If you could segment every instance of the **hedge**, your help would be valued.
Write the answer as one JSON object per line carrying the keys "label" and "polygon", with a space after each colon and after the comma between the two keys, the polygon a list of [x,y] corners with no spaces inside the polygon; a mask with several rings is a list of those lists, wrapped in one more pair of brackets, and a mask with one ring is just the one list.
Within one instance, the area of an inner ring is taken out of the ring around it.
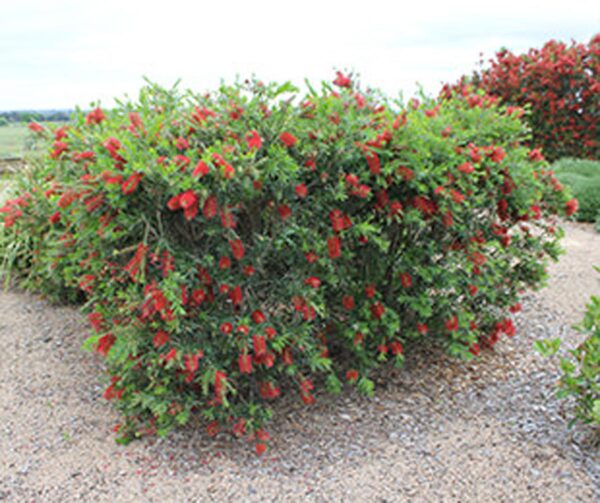
{"label": "hedge", "polygon": [[103,395],[121,410],[124,420],[117,428],[120,442],[148,434],[164,435],[173,427],[200,416],[211,436],[222,429],[252,442],[260,455],[268,446],[266,426],[279,395],[294,393],[309,406],[321,388],[338,393],[346,383],[369,395],[373,390],[372,374],[387,361],[400,365],[413,343],[441,345],[458,358],[470,359],[516,331],[509,313],[519,310],[519,294],[544,282],[546,260],[559,254],[557,216],[576,209],[538,152],[522,145],[527,132],[518,116],[482,94],[413,100],[405,107],[372,90],[363,91],[340,72],[332,86],[327,84],[302,96],[293,85],[245,81],[202,95],[150,85],[142,89],[138,100],[123,102],[113,110],[78,111],[74,123],[52,130],[33,123],[46,157],[15,180],[20,195],[6,202],[0,210],[4,223],[4,270],[22,279],[28,288],[82,304],[94,333],[86,344],[105,357],[110,380]]}

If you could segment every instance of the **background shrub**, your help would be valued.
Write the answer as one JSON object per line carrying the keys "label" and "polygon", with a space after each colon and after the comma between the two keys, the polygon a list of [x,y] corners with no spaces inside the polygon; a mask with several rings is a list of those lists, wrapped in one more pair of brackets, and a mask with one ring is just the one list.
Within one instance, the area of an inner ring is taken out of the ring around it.
{"label": "background shrub", "polygon": [[560,160],[553,164],[553,168],[557,179],[562,183],[567,184],[579,202],[579,208],[575,216],[579,221],[594,222],[600,213],[600,161],[582,160],[565,158]]}
{"label": "background shrub", "polygon": [[515,332],[509,313],[519,309],[519,293],[544,281],[546,258],[558,256],[556,216],[576,210],[539,153],[522,145],[526,132],[517,115],[498,106],[484,94],[415,99],[407,106],[391,103],[374,91],[363,92],[340,72],[334,83],[300,98],[292,85],[265,84],[256,81],[224,87],[205,96],[151,85],[143,89],[137,102],[123,102],[117,109],[77,113],[75,123],[52,130],[33,124],[47,157],[17,178],[19,195],[0,208],[12,251],[5,267],[20,275],[28,287],[83,303],[95,333],[86,344],[105,356],[111,380],[103,396],[117,404],[126,419],[119,429],[123,441],[145,434],[164,434],[175,425],[186,423],[192,413],[203,416],[210,435],[222,427],[255,443],[257,453],[263,453],[269,436],[262,427],[272,414],[270,403],[284,392],[294,391],[305,404],[313,403],[318,387],[338,392],[345,381],[367,394],[373,391],[372,371],[387,360],[402,364],[405,345],[416,339],[445,346],[451,354],[468,359]]}
{"label": "background shrub", "polygon": [[531,49],[525,54],[517,55],[506,49],[501,49],[489,63],[489,67],[474,73],[470,79],[462,78],[462,84],[468,83],[502,100],[505,104],[528,109],[527,119],[533,134],[533,145],[541,147],[545,156],[551,161],[565,156],[598,159],[600,151],[600,132],[598,128],[600,109],[600,33],[587,44],[575,43],[568,44],[551,40],[540,49]]}

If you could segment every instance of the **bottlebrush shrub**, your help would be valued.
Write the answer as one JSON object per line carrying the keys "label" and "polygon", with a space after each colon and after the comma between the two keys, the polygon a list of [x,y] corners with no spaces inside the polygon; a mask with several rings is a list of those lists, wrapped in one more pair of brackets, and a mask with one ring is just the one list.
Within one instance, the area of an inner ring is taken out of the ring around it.
{"label": "bottlebrush shrub", "polygon": [[[552,40],[548,42],[540,49],[530,49],[528,53],[517,55],[506,49],[499,51],[494,59],[489,59],[490,67],[474,73],[470,83],[490,94],[499,97],[506,104],[517,107],[528,107],[529,113],[526,118],[533,132],[533,145],[541,147],[545,156],[552,161],[564,156],[596,159],[600,158],[600,131],[598,127],[598,112],[600,108],[600,33],[587,44],[574,43],[570,45]],[[462,79],[464,85],[469,79]]]}
{"label": "bottlebrush shrub", "polygon": [[86,345],[105,356],[111,380],[103,396],[117,404],[126,419],[118,429],[123,440],[144,434],[164,434],[175,425],[186,423],[193,412],[206,420],[209,435],[223,428],[255,443],[258,454],[265,450],[268,436],[263,427],[271,415],[271,405],[282,393],[294,393],[306,404],[313,403],[318,386],[339,392],[344,381],[366,393],[372,392],[371,372],[385,361],[403,362],[405,343],[415,338],[445,346],[452,354],[467,359],[515,332],[509,312],[519,310],[518,293],[541,284],[546,258],[558,255],[556,215],[576,209],[537,152],[521,145],[525,130],[519,118],[481,96],[414,101],[407,107],[392,104],[373,91],[363,92],[341,73],[334,83],[299,99],[293,86],[247,82],[201,96],[150,86],[142,90],[138,103],[128,102],[111,111],[79,112],[73,124],[51,131],[33,126],[46,141],[46,161],[18,178],[22,195],[5,203],[1,214],[14,242],[28,242],[13,264],[33,287],[45,291],[81,292],[93,331]]}

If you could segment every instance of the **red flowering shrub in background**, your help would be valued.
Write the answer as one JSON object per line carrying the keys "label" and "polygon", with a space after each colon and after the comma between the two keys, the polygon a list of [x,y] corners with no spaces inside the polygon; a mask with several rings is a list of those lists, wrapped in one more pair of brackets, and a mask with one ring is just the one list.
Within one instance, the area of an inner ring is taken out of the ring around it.
{"label": "red flowering shrub in background", "polygon": [[16,179],[20,194],[0,208],[11,253],[8,267],[25,278],[29,288],[83,299],[94,333],[86,344],[104,356],[112,379],[103,395],[118,406],[126,419],[118,429],[123,440],[146,434],[164,434],[175,425],[186,423],[193,412],[204,417],[209,435],[223,428],[254,443],[258,454],[264,451],[269,437],[263,427],[271,415],[271,403],[285,393],[295,393],[306,405],[314,402],[318,387],[339,391],[343,380],[368,394],[374,387],[369,374],[386,360],[402,363],[407,343],[416,338],[445,346],[454,355],[468,359],[515,331],[509,313],[517,309],[519,293],[544,279],[546,258],[558,256],[556,216],[575,208],[541,158],[522,144],[525,132],[519,118],[482,95],[445,97],[397,109],[375,92],[363,92],[341,73],[334,83],[295,101],[296,88],[252,81],[200,96],[150,86],[142,90],[138,103],[126,102],[115,109],[78,114],[74,123],[53,131],[39,130],[48,156]]}
{"label": "red flowering shrub in background", "polygon": [[573,157],[598,159],[600,155],[600,130],[598,125],[600,121],[600,33],[587,44],[574,43],[570,45],[552,40],[548,42],[540,49],[530,49],[528,53],[517,55],[506,49],[499,51],[494,59],[490,59],[488,68],[475,72],[471,79],[463,78],[462,84],[469,83],[489,94],[500,98],[503,103],[515,107],[526,107],[530,110],[526,118],[532,130],[532,144],[542,148],[544,156],[550,160],[555,160],[561,157]]}

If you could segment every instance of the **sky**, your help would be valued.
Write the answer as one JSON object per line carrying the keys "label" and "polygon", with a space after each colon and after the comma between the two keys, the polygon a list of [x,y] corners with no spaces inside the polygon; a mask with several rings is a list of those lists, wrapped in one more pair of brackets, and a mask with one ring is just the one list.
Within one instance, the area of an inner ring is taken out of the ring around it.
{"label": "sky", "polygon": [[550,39],[585,42],[600,31],[600,0],[503,0],[499,2],[474,1],[388,0],[280,0],[144,1],[122,0],[0,0],[0,110],[87,108],[94,101],[110,107],[114,97],[136,96],[144,77],[169,87],[179,78],[182,86],[200,92],[215,89],[222,79],[226,82],[255,75],[265,81],[287,81],[301,85],[306,77],[313,83],[334,78],[336,69],[355,71],[364,85],[380,88],[390,96],[413,94],[419,83],[428,93],[437,93],[442,82],[453,81],[475,69],[481,54],[487,59],[502,46],[521,53]]}

